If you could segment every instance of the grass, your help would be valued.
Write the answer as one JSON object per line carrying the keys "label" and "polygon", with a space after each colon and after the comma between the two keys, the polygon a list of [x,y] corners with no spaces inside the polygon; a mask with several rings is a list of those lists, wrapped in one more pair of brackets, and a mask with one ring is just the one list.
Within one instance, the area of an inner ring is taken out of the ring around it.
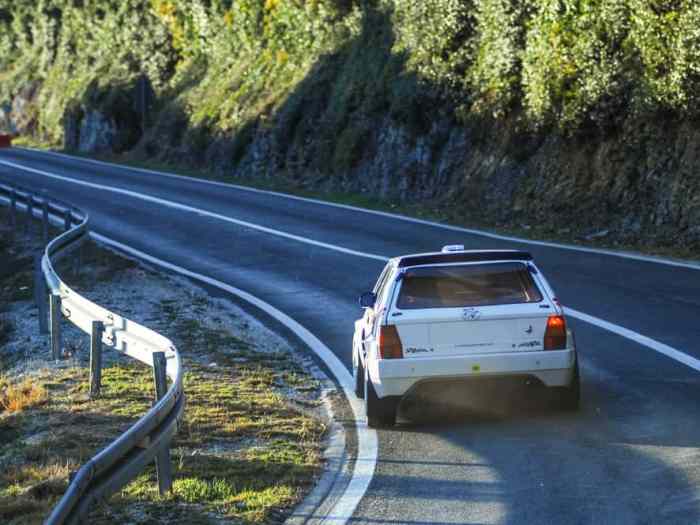
{"label": "grass", "polygon": [[90,402],[87,398],[87,370],[74,368],[64,370],[44,369],[18,381],[14,378],[4,377],[0,380],[4,385],[0,410],[0,434],[2,441],[0,448],[0,521],[7,524],[40,523],[65,490],[69,473],[75,470],[97,450],[105,445],[129,426],[134,417],[119,416],[114,409],[129,405],[134,415],[148,407],[149,401],[139,402],[126,396],[116,394],[119,384],[113,383],[114,369],[105,369],[105,397],[98,402]]}
{"label": "grass", "polygon": [[0,345],[6,343],[10,338],[14,330],[14,325],[10,320],[5,318],[0,313]]}
{"label": "grass", "polygon": [[30,407],[35,406],[46,400],[46,391],[42,384],[37,384],[28,378],[18,383],[9,383],[6,379],[0,378],[0,409],[6,412],[11,413],[21,412]]}
{"label": "grass", "polygon": [[[274,389],[291,364],[273,353],[268,359],[261,353],[249,365],[208,367],[191,360],[186,361],[185,389],[187,397],[185,417],[173,446],[174,478],[173,492],[163,497],[158,494],[154,468],[150,467],[91,517],[89,523],[108,523],[136,518],[167,516],[167,523],[214,523],[215,519],[228,518],[237,523],[262,523],[296,503],[313,482],[321,467],[319,443],[324,431],[323,424],[291,407],[283,395]],[[95,401],[88,398],[88,371],[83,368],[44,370],[18,382],[8,377],[1,378],[0,423],[0,520],[9,525],[41,522],[66,488],[68,474],[126,429],[150,407],[153,391],[150,368],[130,363],[118,363],[104,369],[102,394]],[[225,356],[231,349],[238,356],[240,345],[219,349]],[[206,330],[202,328],[193,340],[206,341]],[[246,355],[252,356],[256,351],[248,349]]]}
{"label": "grass", "polygon": [[[319,419],[298,408],[288,397],[300,398],[319,387],[287,352],[260,352],[254,344],[221,327],[211,327],[208,297],[195,294],[192,299],[166,299],[156,304],[157,329],[172,338],[181,350],[185,369],[184,384],[187,401],[185,413],[171,450],[174,480],[172,492],[162,496],[158,493],[155,469],[152,465],[86,519],[88,523],[107,524],[118,522],[203,524],[210,523],[268,523],[283,520],[289,509],[307,493],[322,467],[321,442],[326,427]],[[41,523],[65,491],[71,473],[140,418],[153,403],[152,369],[128,359],[108,360],[104,366],[101,396],[90,400],[87,367],[48,367],[23,374],[0,374],[0,524],[9,525]],[[97,284],[134,267],[134,263],[89,244],[83,248],[83,271],[75,276],[68,265],[59,271],[75,289],[89,290]],[[0,289],[20,278],[15,274],[0,282]],[[23,338],[22,334],[8,330],[6,338]]]}
{"label": "grass", "polygon": [[27,260],[19,271],[3,279],[0,283],[0,295],[5,301],[9,302],[29,300],[33,297],[33,281],[31,261]]}

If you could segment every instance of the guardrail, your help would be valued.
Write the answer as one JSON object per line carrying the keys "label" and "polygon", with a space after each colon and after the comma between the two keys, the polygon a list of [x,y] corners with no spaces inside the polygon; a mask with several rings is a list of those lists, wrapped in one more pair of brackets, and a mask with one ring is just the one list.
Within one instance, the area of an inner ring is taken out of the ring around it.
{"label": "guardrail", "polygon": [[[155,460],[159,487],[161,494],[171,489],[172,484],[170,456],[170,443],[177,429],[177,424],[183,413],[185,399],[182,382],[183,371],[178,351],[170,340],[151,330],[93,303],[70,288],[56,273],[52,263],[77,249],[89,236],[88,215],[56,200],[38,196],[26,189],[7,184],[0,184],[0,202],[10,206],[10,221],[17,229],[20,211],[26,211],[28,230],[34,217],[42,217],[44,240],[48,240],[48,223],[58,222],[63,224],[65,231],[49,242],[42,256],[37,258],[35,273],[35,297],[39,307],[40,329],[43,333],[50,332],[52,355],[56,360],[62,357],[61,332],[61,318],[66,319],[90,336],[91,395],[99,394],[101,371],[101,350],[103,345],[153,367],[156,395],[155,405],[123,434],[97,454],[72,475],[68,488],[45,522],[49,525],[80,522],[98,503],[117,491],[138,475],[151,461]],[[171,384],[168,389],[166,376],[170,378]]]}

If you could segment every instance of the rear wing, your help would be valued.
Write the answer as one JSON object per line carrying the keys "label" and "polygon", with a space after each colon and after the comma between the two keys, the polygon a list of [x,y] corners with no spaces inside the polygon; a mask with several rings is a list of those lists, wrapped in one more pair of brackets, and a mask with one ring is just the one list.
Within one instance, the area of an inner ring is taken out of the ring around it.
{"label": "rear wing", "polygon": [[528,252],[517,250],[490,250],[478,251],[474,251],[448,252],[421,254],[403,257],[399,260],[397,266],[400,268],[423,265],[468,262],[495,261],[533,261],[532,255]]}

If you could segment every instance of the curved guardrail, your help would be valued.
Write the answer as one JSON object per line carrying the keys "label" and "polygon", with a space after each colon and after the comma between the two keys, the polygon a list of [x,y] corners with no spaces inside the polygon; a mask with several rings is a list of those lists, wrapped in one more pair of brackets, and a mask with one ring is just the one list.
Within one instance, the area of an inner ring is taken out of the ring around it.
{"label": "curved guardrail", "polygon": [[[102,501],[128,483],[155,459],[161,493],[169,490],[171,485],[169,447],[183,413],[185,399],[182,382],[183,371],[180,357],[174,344],[162,335],[102,307],[83,297],[62,281],[52,263],[79,247],[89,236],[88,216],[47,197],[40,198],[29,191],[15,186],[0,184],[0,201],[10,205],[14,223],[20,207],[31,217],[38,215],[44,218],[44,234],[49,216],[64,222],[66,231],[49,242],[41,259],[41,272],[51,298],[52,310],[52,343],[60,345],[60,318],[64,318],[92,337],[93,341],[154,367],[154,374],[158,399],[154,406],[123,434],[88,461],[72,476],[68,489],[44,523],[52,525],[78,522],[94,508],[96,502]],[[172,380],[166,391],[165,374]]]}

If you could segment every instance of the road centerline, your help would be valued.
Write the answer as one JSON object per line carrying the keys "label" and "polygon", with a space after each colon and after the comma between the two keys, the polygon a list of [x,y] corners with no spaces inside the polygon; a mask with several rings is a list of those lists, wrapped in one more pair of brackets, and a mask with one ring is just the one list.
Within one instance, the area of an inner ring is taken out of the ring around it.
{"label": "road centerline", "polygon": [[[289,233],[192,206],[126,189],[75,179],[8,161],[0,160],[0,164],[57,180],[123,195],[149,202],[238,225],[268,234],[354,256],[385,262],[389,260],[387,256],[355,250]],[[700,372],[700,360],[693,357],[677,349],[629,329],[577,310],[565,307],[565,313],[582,321],[615,334],[661,354],[694,370]]]}
{"label": "road centerline", "polygon": [[700,262],[676,260],[655,256],[609,249],[591,247],[517,237],[423,219],[395,213],[328,201],[315,198],[289,194],[282,192],[199,178],[149,169],[127,166],[88,158],[72,156],[67,154],[30,148],[16,148],[21,150],[42,155],[64,158],[76,162],[82,162],[176,179],[207,185],[266,195],[373,215],[411,223],[449,230],[487,238],[511,242],[607,256],[700,271]]}
{"label": "road centerline", "polygon": [[377,260],[384,261],[388,259],[383,256],[362,252],[336,245],[304,237],[224,215],[181,203],[130,190],[115,187],[71,178],[7,161],[0,161],[0,164],[57,180],[96,189],[103,190],[171,208],[226,222],[265,233],[347,254]]}
{"label": "road centerline", "polygon": [[[97,241],[136,258],[216,288],[235,296],[261,310],[285,326],[307,345],[309,349],[323,361],[337,381],[353,411],[357,436],[357,454],[351,476],[343,492],[327,514],[339,525],[343,525],[349,521],[367,491],[374,476],[378,457],[378,437],[376,431],[368,427],[364,421],[361,403],[353,394],[354,386],[352,376],[336,355],[317,337],[309,330],[291,317],[263,300],[245,291],[215,279],[192,271],[151,255],[98,233],[90,231],[90,236]],[[50,213],[49,220],[56,225],[63,225],[63,218]],[[37,217],[41,215],[41,210],[35,209],[32,214]],[[0,201],[9,204],[9,199],[0,196]],[[20,208],[27,209],[23,204],[17,204]]]}

